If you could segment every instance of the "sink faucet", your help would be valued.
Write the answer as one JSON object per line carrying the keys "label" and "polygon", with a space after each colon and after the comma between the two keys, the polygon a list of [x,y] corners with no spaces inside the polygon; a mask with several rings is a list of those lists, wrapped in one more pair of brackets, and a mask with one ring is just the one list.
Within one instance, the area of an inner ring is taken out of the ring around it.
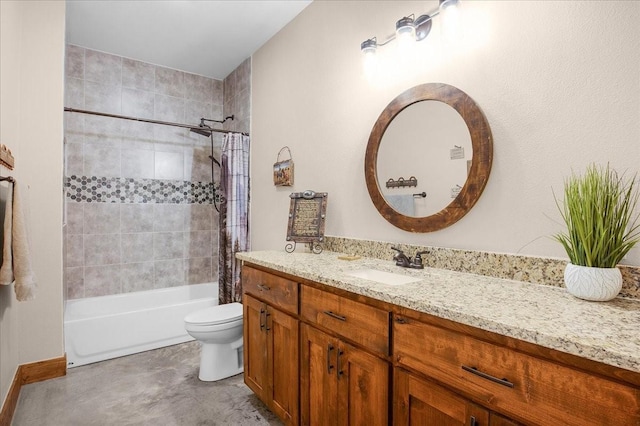
{"label": "sink faucet", "polygon": [[406,267],[410,267],[411,261],[404,253],[401,249],[392,246],[391,249],[392,249],[398,252],[393,256],[393,260],[395,260],[397,266]]}
{"label": "sink faucet", "polygon": [[391,249],[397,251],[393,258],[397,266],[412,268],[417,269],[424,269],[422,255],[428,253],[428,251],[418,251],[413,259],[411,259],[405,255],[403,251],[400,249],[392,246]]}

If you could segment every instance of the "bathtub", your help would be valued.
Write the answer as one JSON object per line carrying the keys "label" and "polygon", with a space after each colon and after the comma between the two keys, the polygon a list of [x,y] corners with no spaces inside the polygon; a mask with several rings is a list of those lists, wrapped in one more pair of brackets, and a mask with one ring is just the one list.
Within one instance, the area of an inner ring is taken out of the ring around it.
{"label": "bathtub", "polygon": [[64,322],[65,348],[69,367],[73,367],[189,341],[194,340],[185,330],[184,318],[188,313],[218,304],[218,291],[217,284],[208,283],[115,295],[71,300],[65,302]]}

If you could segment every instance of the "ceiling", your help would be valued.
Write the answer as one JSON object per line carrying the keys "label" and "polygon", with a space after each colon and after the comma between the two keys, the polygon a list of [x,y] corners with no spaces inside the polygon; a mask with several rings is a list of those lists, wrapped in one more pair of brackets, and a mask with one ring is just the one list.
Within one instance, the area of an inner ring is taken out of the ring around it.
{"label": "ceiling", "polygon": [[282,1],[260,0],[195,1],[185,0],[162,1],[148,0],[114,0],[108,1],[86,0],[66,0],[66,42],[72,44],[129,58],[222,80],[240,64],[249,57],[307,6],[312,0],[290,0]]}

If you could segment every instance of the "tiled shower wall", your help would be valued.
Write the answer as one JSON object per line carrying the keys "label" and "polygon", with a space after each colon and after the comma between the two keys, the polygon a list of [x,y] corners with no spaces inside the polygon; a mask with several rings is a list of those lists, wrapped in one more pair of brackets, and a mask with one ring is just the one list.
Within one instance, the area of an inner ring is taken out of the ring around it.
{"label": "tiled shower wall", "polygon": [[[69,112],[65,112],[65,184],[66,218],[64,251],[66,298],[72,299],[217,281],[218,215],[212,204],[210,139],[181,128]],[[156,120],[193,124],[204,118],[223,119],[223,81],[74,46],[68,44],[66,55],[65,106],[75,108]],[[219,159],[222,135],[214,133],[214,156]],[[219,168],[215,166],[215,181],[219,183]]]}

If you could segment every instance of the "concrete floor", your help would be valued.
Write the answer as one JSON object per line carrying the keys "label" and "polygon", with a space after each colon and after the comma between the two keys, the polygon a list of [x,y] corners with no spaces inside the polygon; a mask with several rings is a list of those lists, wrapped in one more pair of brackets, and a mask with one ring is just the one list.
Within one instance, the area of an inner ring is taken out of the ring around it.
{"label": "concrete floor", "polygon": [[239,375],[217,382],[202,382],[198,380],[199,345],[196,341],[70,369],[65,377],[27,385],[22,387],[12,426],[19,426],[159,425],[164,426],[249,425],[283,425],[257,398],[243,382],[243,376]]}

